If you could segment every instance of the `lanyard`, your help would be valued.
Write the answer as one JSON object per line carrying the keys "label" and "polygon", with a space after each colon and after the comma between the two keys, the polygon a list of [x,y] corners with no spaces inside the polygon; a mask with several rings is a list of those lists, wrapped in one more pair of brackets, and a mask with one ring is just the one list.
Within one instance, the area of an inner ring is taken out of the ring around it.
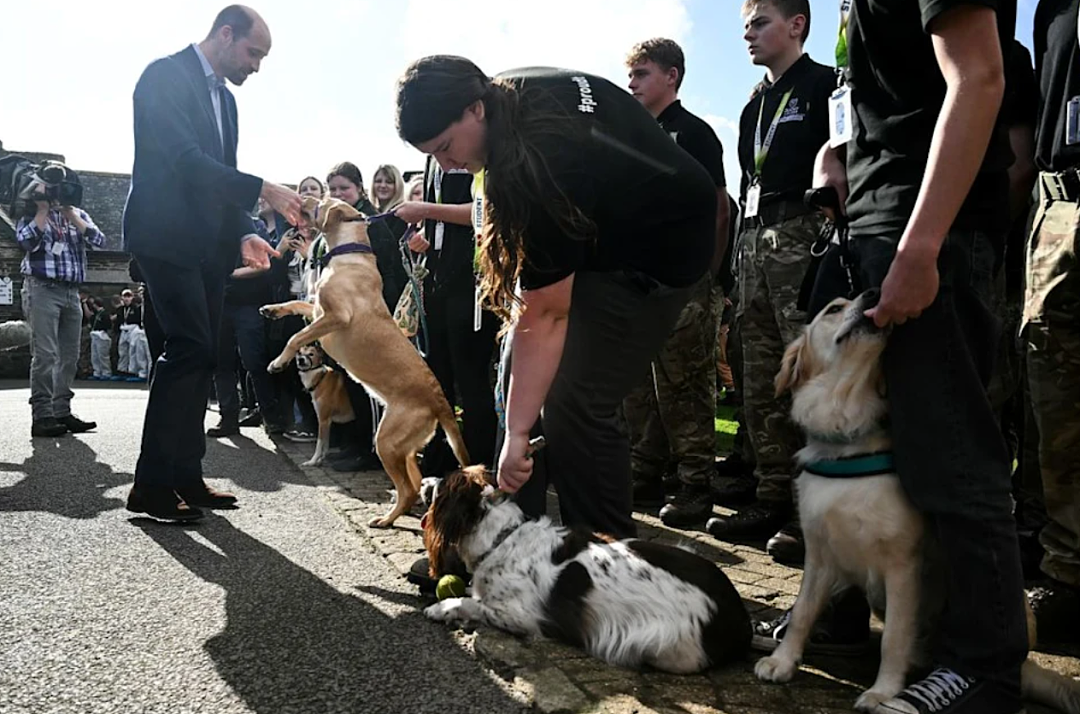
{"label": "lanyard", "polygon": [[840,22],[838,36],[835,51],[836,68],[839,73],[848,65],[848,47],[847,32],[852,4],[852,0],[840,0]]}
{"label": "lanyard", "polygon": [[759,107],[759,114],[754,146],[755,177],[760,177],[762,169],[774,139],[780,119],[789,101],[793,91],[793,86],[784,95],[777,109],[763,143],[761,135],[761,127],[763,116],[764,103],[766,98],[764,92]]}
{"label": "lanyard", "polygon": [[435,201],[438,205],[442,203],[441,186],[442,188],[443,171],[441,167],[436,163],[433,180],[434,188]]}
{"label": "lanyard", "polygon": [[472,219],[474,231],[474,256],[473,265],[475,275],[480,276],[480,242],[483,231],[483,222],[486,196],[485,195],[485,170],[481,169],[473,178],[472,189],[473,198]]}

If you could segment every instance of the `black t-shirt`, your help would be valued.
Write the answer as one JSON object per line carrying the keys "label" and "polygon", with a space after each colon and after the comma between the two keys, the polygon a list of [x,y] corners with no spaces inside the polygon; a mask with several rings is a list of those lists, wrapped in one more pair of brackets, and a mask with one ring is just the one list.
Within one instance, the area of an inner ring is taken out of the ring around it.
{"label": "black t-shirt", "polygon": [[1066,146],[1067,105],[1070,99],[1080,96],[1080,58],[1078,54],[1077,32],[1078,0],[1041,0],[1035,13],[1034,27],[1035,70],[1041,99],[1036,130],[1036,165],[1043,171],[1061,171],[1080,165],[1080,143]]}
{"label": "black t-shirt", "polygon": [[1005,66],[1006,88],[1001,111],[1003,124],[1007,128],[1020,125],[1035,127],[1039,108],[1039,92],[1032,65],[1031,53],[1020,42],[1014,39],[1005,57]]}
{"label": "black t-shirt", "polygon": [[101,309],[97,311],[92,319],[91,330],[94,331],[101,331],[110,332],[112,329],[112,321],[108,311],[104,309]]}
{"label": "black t-shirt", "polygon": [[659,125],[675,140],[677,144],[698,161],[708,171],[716,187],[726,187],[726,181],[723,162],[723,147],[714,130],[704,121],[684,108],[679,100],[674,100],[657,118]]}
{"label": "black t-shirt", "polygon": [[[692,284],[707,271],[715,245],[716,186],[702,165],[676,144],[657,122],[629,93],[600,77],[580,72],[548,68],[524,68],[499,75],[519,89],[521,113],[535,117],[541,115],[551,117],[548,129],[529,138],[557,187],[595,226],[595,238],[568,234],[549,213],[558,193],[538,198],[530,213],[530,222],[523,237],[526,260],[520,279],[524,289],[534,289],[554,283],[578,271],[605,272],[623,270],[638,271],[674,288]],[[499,177],[490,171],[485,180],[491,188]]]}
{"label": "black t-shirt", "polygon": [[[434,292],[456,289],[471,295],[475,284],[473,275],[474,231],[473,226],[444,222],[443,244],[440,251],[435,250],[436,220],[426,220],[424,225],[425,237],[431,244],[426,265],[430,272],[429,284]],[[441,172],[436,191],[436,178],[437,164],[429,155],[425,175],[425,186],[424,201],[449,205],[469,204],[472,200],[472,175],[463,169]]]}
{"label": "black t-shirt", "polygon": [[811,187],[814,160],[821,146],[828,141],[828,99],[837,86],[837,77],[833,68],[815,62],[805,53],[773,85],[764,80],[756,88],[740,116],[738,153],[741,169],[741,195],[745,197],[747,189],[755,173],[754,144],[760,121],[761,139],[763,143],[776,113],[788,89],[792,93],[780,119],[760,177],[762,199],[777,198],[800,201],[804,192]]}
{"label": "black t-shirt", "polygon": [[[929,27],[940,14],[955,8],[972,4],[996,9],[1003,55],[1013,39],[1016,0],[854,0],[848,28],[848,79],[852,87],[852,103],[856,117],[854,137],[847,145],[849,194],[847,205],[852,235],[901,234],[911,217],[924,174],[932,138],[947,88],[934,53]],[[999,118],[981,168],[954,222],[955,228],[982,229],[997,234],[1008,224],[1007,171],[1013,160],[1006,132]]]}

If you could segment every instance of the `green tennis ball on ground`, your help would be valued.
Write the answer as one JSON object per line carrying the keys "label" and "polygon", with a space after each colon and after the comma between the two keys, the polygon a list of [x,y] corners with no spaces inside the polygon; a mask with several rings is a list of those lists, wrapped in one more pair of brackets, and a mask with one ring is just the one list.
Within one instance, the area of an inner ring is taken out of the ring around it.
{"label": "green tennis ball on ground", "polygon": [[450,574],[442,576],[438,582],[436,589],[436,595],[439,600],[442,600],[453,597],[463,597],[466,592],[466,586],[464,581],[460,576]]}

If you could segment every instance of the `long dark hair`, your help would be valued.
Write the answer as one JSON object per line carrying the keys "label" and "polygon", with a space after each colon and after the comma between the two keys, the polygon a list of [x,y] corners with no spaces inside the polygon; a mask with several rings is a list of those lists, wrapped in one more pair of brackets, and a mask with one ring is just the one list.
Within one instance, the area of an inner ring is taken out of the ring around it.
{"label": "long dark hair", "polygon": [[485,170],[485,214],[480,246],[481,287],[486,305],[508,322],[521,304],[513,291],[526,257],[522,243],[533,212],[539,205],[567,235],[591,240],[597,227],[569,199],[553,177],[547,161],[538,146],[543,142],[572,140],[582,129],[567,113],[556,108],[541,111],[523,106],[524,93],[507,81],[489,78],[470,59],[438,54],[415,61],[398,81],[396,125],[400,138],[413,145],[428,141],[462,118],[464,111],[478,100],[484,103],[487,126],[487,158]]}

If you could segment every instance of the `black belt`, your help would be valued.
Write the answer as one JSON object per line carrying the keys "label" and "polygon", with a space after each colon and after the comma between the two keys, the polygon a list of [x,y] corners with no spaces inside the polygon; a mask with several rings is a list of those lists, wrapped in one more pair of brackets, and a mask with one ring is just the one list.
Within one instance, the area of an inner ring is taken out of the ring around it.
{"label": "black belt", "polygon": [[772,201],[767,201],[760,205],[757,216],[743,218],[743,228],[747,229],[774,225],[790,219],[808,214],[817,210],[807,206],[803,201],[777,199]]}
{"label": "black belt", "polygon": [[1061,172],[1040,172],[1039,179],[1042,197],[1049,201],[1059,201],[1075,203],[1080,199],[1080,173],[1075,169],[1071,169]]}

